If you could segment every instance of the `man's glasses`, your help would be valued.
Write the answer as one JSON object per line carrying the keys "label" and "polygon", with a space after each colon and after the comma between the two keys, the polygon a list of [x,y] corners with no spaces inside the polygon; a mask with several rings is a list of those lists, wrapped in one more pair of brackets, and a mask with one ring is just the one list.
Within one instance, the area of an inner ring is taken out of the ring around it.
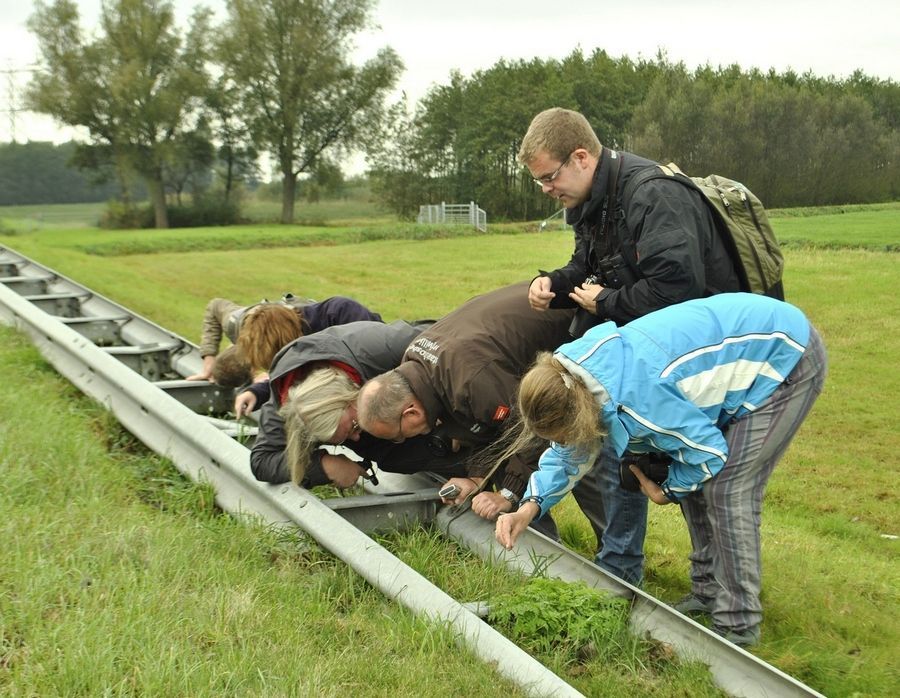
{"label": "man's glasses", "polygon": [[565,159],[555,171],[550,174],[537,178],[533,178],[534,183],[539,187],[543,187],[552,183],[558,176],[563,168],[569,161],[574,151],[572,151]]}

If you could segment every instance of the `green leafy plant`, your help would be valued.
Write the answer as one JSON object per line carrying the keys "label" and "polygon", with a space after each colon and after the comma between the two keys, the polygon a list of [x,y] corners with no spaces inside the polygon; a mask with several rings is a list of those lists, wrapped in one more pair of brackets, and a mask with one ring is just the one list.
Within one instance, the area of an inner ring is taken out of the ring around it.
{"label": "green leafy plant", "polygon": [[584,582],[568,583],[557,579],[534,578],[505,595],[492,598],[489,621],[523,647],[539,653],[563,651],[573,656],[584,653],[584,648],[593,644],[593,651],[608,651],[619,646],[621,638],[626,631],[629,606],[627,600],[614,597],[589,587]]}

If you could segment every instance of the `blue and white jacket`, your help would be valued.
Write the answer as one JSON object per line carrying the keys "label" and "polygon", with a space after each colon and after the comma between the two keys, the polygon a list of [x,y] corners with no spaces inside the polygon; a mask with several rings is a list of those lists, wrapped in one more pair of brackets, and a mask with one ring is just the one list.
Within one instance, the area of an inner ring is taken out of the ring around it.
{"label": "blue and white jacket", "polygon": [[[679,304],[648,314],[619,328],[610,321],[594,327],[581,338],[559,347],[555,355],[571,374],[587,385],[601,405],[601,420],[616,454],[658,452],[669,454],[674,459],[662,491],[673,501],[699,489],[720,471],[729,455],[723,430],[729,420],[751,412],[773,394],[800,360],[810,335],[810,323],[799,309],[786,303],[755,294],[727,293]],[[540,469],[532,474],[525,497],[535,496],[542,514],[560,500],[593,465],[602,445],[601,441],[592,447],[577,449],[554,443],[540,458]]]}

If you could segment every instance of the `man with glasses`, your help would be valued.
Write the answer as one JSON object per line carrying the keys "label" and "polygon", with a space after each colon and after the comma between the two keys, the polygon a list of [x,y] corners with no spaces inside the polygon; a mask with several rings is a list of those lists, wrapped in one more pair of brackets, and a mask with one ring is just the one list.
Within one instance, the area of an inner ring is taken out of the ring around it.
{"label": "man with glasses", "polygon": [[[522,282],[475,297],[435,323],[409,345],[398,367],[367,382],[361,389],[357,402],[357,420],[365,432],[382,439],[402,443],[408,439],[428,437],[435,455],[468,451],[476,453],[469,461],[469,477],[452,478],[448,483],[458,485],[459,492],[444,501],[460,505],[488,476],[490,457],[481,462],[478,453],[502,439],[509,424],[516,421],[511,413],[520,377],[526,372],[538,352],[555,349],[559,342],[567,341],[572,312],[534,314],[526,300],[528,282]],[[515,508],[546,444],[536,444],[533,449],[515,454],[504,467],[490,478],[497,490],[486,489],[472,498],[472,511],[490,520]],[[590,489],[590,477],[573,490],[573,496],[587,516],[597,506],[585,504],[600,495]],[[549,535],[555,533],[549,520],[542,527]]]}
{"label": "man with glasses", "polygon": [[[699,193],[669,177],[650,180],[635,190],[630,201],[623,202],[623,193],[632,175],[658,163],[632,154],[603,147],[586,118],[581,113],[554,107],[535,116],[522,142],[518,158],[544,193],[560,201],[566,209],[566,221],[575,228],[575,250],[567,265],[550,272],[540,271],[528,288],[528,301],[535,311],[578,309],[569,334],[578,338],[591,326],[610,319],[621,326],[650,312],[691,299],[741,290],[736,269],[716,229],[713,216]],[[642,581],[643,543],[646,527],[647,500],[639,493],[626,492],[618,486],[619,463],[612,450],[606,450],[600,457],[592,475],[600,479],[603,511],[594,514],[608,522],[596,560],[599,565],[630,582]]]}

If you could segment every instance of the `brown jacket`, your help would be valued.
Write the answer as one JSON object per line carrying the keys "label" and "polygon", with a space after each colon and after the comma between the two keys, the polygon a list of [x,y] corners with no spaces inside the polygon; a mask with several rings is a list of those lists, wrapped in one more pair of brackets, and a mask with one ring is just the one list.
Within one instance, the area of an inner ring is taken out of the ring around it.
{"label": "brown jacket", "polygon": [[[539,351],[551,351],[572,339],[567,331],[574,311],[539,312],[532,309],[527,300],[529,282],[522,282],[475,297],[438,321],[416,338],[406,351],[398,371],[408,380],[415,394],[423,404],[430,426],[446,436],[478,449],[495,441],[502,432],[515,404],[519,381]],[[528,476],[536,467],[541,450],[514,458],[498,483],[520,496],[524,491]],[[481,467],[473,466],[472,475],[484,472]]]}

